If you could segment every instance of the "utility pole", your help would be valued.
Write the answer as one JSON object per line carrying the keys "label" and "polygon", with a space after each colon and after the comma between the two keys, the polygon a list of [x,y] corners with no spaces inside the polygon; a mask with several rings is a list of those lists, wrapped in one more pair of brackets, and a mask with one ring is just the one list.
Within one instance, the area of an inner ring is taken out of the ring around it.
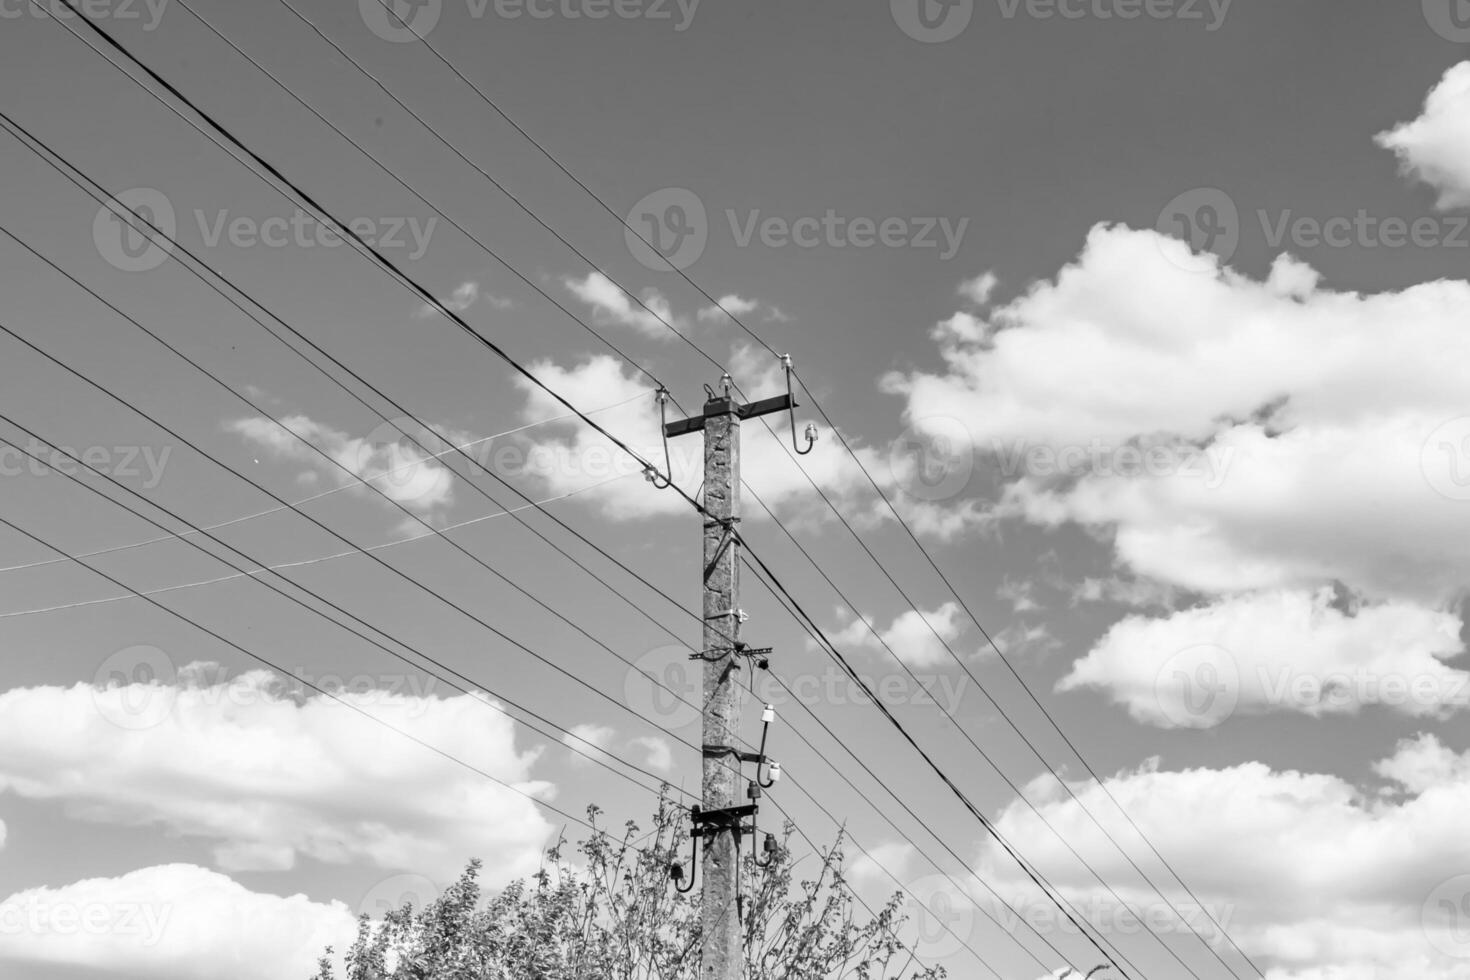
{"label": "utility pole", "polygon": [[665,424],[666,438],[704,431],[703,620],[703,758],[702,805],[694,815],[696,839],[703,842],[701,980],[740,980],[744,964],[739,886],[739,849],[744,817],[755,815],[754,788],[750,804],[740,805],[741,762],[756,758],[738,750],[741,702],[738,693],[740,657],[749,653],[738,638],[743,614],[739,607],[740,421],[794,408],[791,394],[742,405],[731,397],[731,379],[725,374],[719,392],[710,391],[702,416]]}

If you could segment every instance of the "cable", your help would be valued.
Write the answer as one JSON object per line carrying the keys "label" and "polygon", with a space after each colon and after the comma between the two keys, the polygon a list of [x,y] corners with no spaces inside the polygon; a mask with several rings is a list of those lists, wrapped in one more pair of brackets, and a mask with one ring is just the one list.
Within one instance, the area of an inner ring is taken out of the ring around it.
{"label": "cable", "polygon": [[[447,597],[410,576],[310,515],[293,509],[295,513],[314,526],[364,554],[368,558],[408,584],[439,600],[503,640],[620,710],[646,721],[617,699],[523,644]],[[0,332],[8,335],[55,365],[134,413],[222,469],[283,505],[286,501],[249,477],[208,453],[176,431],[95,381],[45,351],[0,322]],[[648,722],[670,737],[696,749],[692,744],[653,722]],[[252,563],[259,565],[265,564],[251,559]]]}
{"label": "cable", "polygon": [[[138,59],[122,44],[83,15],[70,0],[61,1],[104,41],[132,62],[173,96],[203,118],[213,128],[268,172],[294,190],[316,210],[328,218],[339,235],[352,242],[366,255],[370,256],[433,309],[454,322],[486,348],[506,362],[517,372],[557,401],[578,414],[590,427],[639,462],[648,471],[658,475],[658,469],[625,443],[588,417],[493,342],[481,334],[392,262],[366,243],[351,229],[273,166],[245,146],[228,130],[197,106],[175,87]],[[699,511],[703,510],[700,504],[676,485],[675,490]],[[57,21],[66,29],[75,35],[69,23]]]}
{"label": "cable", "polygon": [[[325,218],[335,232],[362,254],[370,259],[437,313],[450,320],[476,342],[511,367],[513,371],[575,414],[592,429],[635,460],[645,470],[661,475],[657,467],[621,439],[593,420],[493,341],[478,331],[430,291],[366,241],[354,230],[268,161],[250,149],[229,130],[158,73],[145,64],[126,47],[81,12],[71,0],[58,0],[106,44],[136,66],[155,83],[205,121],[210,127],[272,177],[288,187],[313,210]],[[74,36],[87,43],[72,27],[70,20],[52,20]],[[703,508],[675,483],[671,488],[697,509]],[[45,10],[38,0],[29,0],[39,10]],[[562,307],[578,323],[583,322]]]}
{"label": "cable", "polygon": [[[369,480],[354,478],[351,482],[293,501],[290,507],[274,507],[207,526],[204,530],[219,530],[303,506],[314,501],[366,484]],[[175,536],[168,535],[85,553],[80,557],[98,557],[125,552],[173,540]],[[574,417],[568,414],[517,427],[455,448],[465,449],[537,426]],[[520,511],[563,500],[626,477],[610,478],[577,490],[540,500],[516,509]],[[0,567],[0,573],[19,571],[70,561],[58,558]],[[509,508],[500,511],[438,529],[449,531],[508,515]],[[370,479],[382,479],[415,468],[427,460],[417,460],[373,475]],[[430,534],[408,536],[370,549],[376,550],[434,536]],[[350,551],[292,564],[310,564],[358,553]],[[1,225],[0,232],[25,247],[24,243]],[[627,404],[631,398],[591,412],[600,412]],[[448,450],[428,458],[441,458],[454,450]]]}
{"label": "cable", "polygon": [[[745,550],[759,567],[759,572],[812,627],[824,647],[842,669],[860,688],[907,743],[911,746],[965,808],[997,842],[1033,882],[1058,908],[1069,921],[1125,980],[1129,976],[1063,904],[1066,900],[1044,883],[1044,876],[1032,869],[1022,856],[1014,849],[993,824],[941,768],[874,693],[827,637],[820,627],[789,592],[757,553],[746,544]],[[1119,957],[1133,966],[1120,952]]]}
{"label": "cable", "polygon": [[[1153,844],[1100,778],[1048,710],[1043,706],[1033,690],[1024,680],[977,619],[949,580],[926,549],[922,545],[858,456],[853,451],[820,404],[814,393],[801,381],[801,387],[828,425],[838,437],[846,452],[853,458],[910,538],[945,584],[971,620],[982,633],[989,644],[994,647],[1010,672],[1026,691],[1031,700],[1047,719],[1051,726],[1064,741],[1077,759],[1081,762],[1092,780],[1096,782],[1145,843],[1199,908],[1205,911],[1217,929],[1231,944],[1238,954],[1242,956],[1256,973],[1264,979],[1264,973],[1229,935],[1192,891],[1179,874]],[[437,60],[476,94],[480,100],[534,147],[555,167],[594,201],[628,232],[640,240],[644,240],[640,232],[636,229],[587,184],[568,168],[552,153],[517,121],[501,108],[498,102],[467,76],[426,37],[415,34],[420,43],[433,54]],[[728,309],[682,269],[673,263],[658,249],[650,245],[651,250],[658,255],[666,265],[706,300],[723,313],[758,344],[773,356],[779,357],[778,352],[758,334],[742,321],[738,315]],[[1132,860],[1120,846],[1119,851],[1161,897],[1165,898],[1161,890]],[[383,0],[375,0],[402,26],[406,26],[391,5]],[[1106,830],[1081,800],[1076,801],[1106,835]],[[1223,965],[1230,969],[1208,943],[1205,944]],[[624,293],[631,294],[620,286]],[[1175,913],[1179,914],[1178,909],[1174,908]],[[1054,771],[1047,765],[1048,771]]]}
{"label": "cable", "polygon": [[[273,564],[246,572],[147,590],[144,595],[158,595],[223,583],[266,572],[310,566],[361,554],[365,551],[378,551],[433,537],[427,533],[397,539],[360,550],[348,550],[314,558]],[[0,620],[38,614],[69,610],[137,598],[133,593],[109,597],[0,613]],[[168,542],[194,535],[190,532],[158,537],[141,543],[82,553],[79,557],[99,557],[157,543]],[[626,477],[614,477],[580,490],[537,501],[520,509],[538,508],[547,504],[570,498],[586,491]],[[446,526],[439,530],[447,532],[508,515],[506,510]],[[72,557],[53,559],[14,567],[25,568],[69,562]],[[237,518],[224,524],[235,524],[249,518]],[[218,529],[221,525],[205,526],[205,531]],[[0,572],[15,570],[7,568]]]}
{"label": "cable", "polygon": [[[291,677],[315,691],[398,733],[440,756],[492,781],[537,805],[602,836],[609,836],[585,820],[572,816],[551,803],[538,799],[533,795],[374,715],[308,680],[297,676],[284,668],[226,638],[217,632],[151,598],[139,596],[151,605],[250,658],[279,673]],[[0,525],[9,529],[59,555],[66,556],[66,551],[0,515]],[[78,564],[119,588],[130,589],[127,585],[84,560],[77,559]]]}
{"label": "cable", "polygon": [[[1110,895],[1140,923],[1151,937],[1190,975],[1200,980],[1199,976],[1153,928],[1139,912],[1118,893],[1057,829],[1050,819],[1030,800],[1020,788],[983,749],[938,698],[933,698],[934,705],[1005,784]],[[916,685],[927,691],[921,680],[868,619],[859,612],[854,604],[753,489],[742,481],[743,485],[764,511],[854,614],[867,628],[890,656]],[[990,703],[1000,710],[992,698]]]}
{"label": "cable", "polygon": [[[527,715],[567,736],[596,749],[592,743],[494,690],[487,685],[479,684],[386,631],[360,618],[296,581],[266,568],[262,568],[328,607],[408,650],[423,660],[466,684],[482,689]],[[333,624],[357,636],[407,665],[421,670],[463,694],[511,718],[504,709],[475,697],[469,689],[408,660],[385,645],[330,617],[319,610],[250,573],[193,541],[185,541],[192,547]],[[202,530],[175,512],[147,498],[51,442],[1,412],[0,419],[26,435],[168,516],[172,519],[256,565],[263,564],[245,552]],[[67,479],[161,530],[166,530],[165,526],[70,474],[58,469],[40,457],[8,440],[0,438],[0,444],[8,445]],[[646,790],[651,789],[606,764],[596,755],[589,754],[563,741],[562,745]],[[625,760],[618,761],[660,783],[665,782],[661,777]],[[522,721],[547,739],[553,737]],[[135,591],[137,598],[150,598]],[[80,562],[74,555],[67,560]]]}

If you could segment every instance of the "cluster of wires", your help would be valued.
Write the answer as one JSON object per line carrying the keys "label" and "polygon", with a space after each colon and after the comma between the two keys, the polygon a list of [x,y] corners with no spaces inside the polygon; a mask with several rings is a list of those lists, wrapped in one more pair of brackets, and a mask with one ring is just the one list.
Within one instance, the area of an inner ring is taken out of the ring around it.
{"label": "cluster of wires", "polygon": [[[575,557],[524,516],[538,513],[665,601],[676,611],[700,622],[700,617],[549,509],[550,500],[533,500],[453,440],[449,434],[425,423],[383,390],[312,340],[276,311],[157,227],[147,216],[123,205],[98,183],[22,124],[0,111],[0,125],[73,184],[129,225],[157,241],[167,241],[170,254],[192,274],[296,357],[391,427],[428,459],[462,462],[465,472],[454,472],[496,509],[482,518],[509,517],[613,595],[673,638],[678,634],[642,605]],[[375,648],[439,679],[494,711],[510,713],[552,743],[559,744],[651,794],[661,794],[660,778],[649,769],[613,759],[571,731],[426,654],[396,634],[303,586],[288,570],[308,563],[274,564],[228,544],[213,532],[222,528],[200,526],[55,446],[39,432],[1,413],[0,421],[80,468],[78,475],[57,470],[81,487],[150,524],[164,535],[128,547],[177,540],[223,564],[230,572],[222,578],[174,588],[245,578],[368,643]],[[671,489],[697,514],[705,514],[698,492],[691,495],[675,483],[666,457],[662,469],[595,417],[601,412],[575,405],[500,344],[476,328],[278,167],[251,148],[225,125],[68,0],[60,0],[77,17],[55,22],[134,82],[159,103],[239,163],[251,174],[330,228],[376,269],[401,286],[480,350],[495,357],[527,385],[561,406],[564,418],[576,420],[631,458],[661,489]],[[840,649],[745,537],[739,538],[749,569],[820,650],[866,694],[906,748],[911,750],[981,830],[1070,923],[1096,956],[1124,977],[1148,975],[1111,938],[1086,921],[1086,917],[1009,839],[922,743],[867,685]],[[0,331],[33,354],[134,414],[269,500],[269,508],[239,521],[285,510],[340,542],[347,549],[309,563],[359,555],[513,648],[695,753],[701,748],[640,714],[462,604],[425,585],[379,553],[404,541],[369,546],[336,531],[4,323]],[[346,484],[366,487],[423,529],[407,541],[433,537],[582,636],[596,647],[693,708],[678,692],[672,691],[546,599],[521,586],[513,578],[450,534],[455,528],[438,528],[383,490],[373,478],[364,479],[267,410],[250,392],[236,389],[8,229],[0,231],[56,273],[260,416],[270,420],[310,452],[344,473]],[[694,280],[670,262],[670,269],[785,366],[789,386],[794,379],[844,451],[857,465],[898,526],[995,650],[1018,685],[1172,878],[1201,909],[1204,906],[1119,803],[985,628],[884,489],[793,369],[790,361]],[[457,229],[468,240],[654,384],[661,403],[670,389],[645,365],[638,362],[542,287],[536,276],[523,272],[336,125],[183,0],[179,5],[218,38],[376,167]],[[554,226],[525,204],[488,170],[414,111],[395,91],[286,0],[277,1],[379,91],[421,124],[427,133],[685,345],[727,375],[728,369],[659,311],[605,271]],[[1103,824],[988,691],[986,697],[1043,766],[1229,976],[1240,976],[1220,950],[1192,928],[1178,907]],[[1,524],[59,555],[55,561],[74,561],[123,591],[268,666],[281,669],[259,655],[158,600],[166,590],[142,591],[107,573],[93,559],[115,549],[76,555],[65,552],[34,532],[0,517]],[[426,38],[419,41],[443,65],[562,174],[633,235],[639,233]],[[1075,966],[1075,958],[1029,924],[1012,903],[983,881],[977,882],[1047,949],[1040,953],[1004,927],[977,901],[976,907],[1044,972]],[[960,877],[969,879],[968,863],[800,698],[792,698],[835,744],[964,870]],[[1124,907],[1138,914],[1037,809],[952,714],[939,708],[986,764],[1001,776],[1095,879]],[[910,607],[918,608],[885,564],[797,458],[810,450],[795,443],[787,452],[835,517]],[[889,826],[901,833],[891,816],[860,792],[843,768],[794,727],[791,729],[826,767],[863,799]],[[812,567],[849,608],[854,608],[829,574],[758,496],[755,498]],[[1189,976],[1202,976],[1140,915],[1146,932]],[[923,847],[915,848],[939,872],[967,897],[971,891]],[[518,504],[502,503],[474,475],[483,474],[520,499]],[[934,635],[980,690],[986,691],[965,662],[936,630]],[[791,782],[835,827],[840,823],[822,802],[793,779]],[[1001,976],[966,937],[955,937],[990,975]],[[562,817],[589,828],[591,825],[538,798],[532,801]],[[1263,975],[1217,922],[1213,924],[1257,975]],[[892,872],[854,842],[897,886],[908,891]],[[360,707],[308,682],[305,684],[359,712]],[[41,465],[48,461],[17,443],[4,440]],[[95,480],[104,481],[134,501],[101,490]],[[885,650],[907,671],[903,660],[879,635]],[[398,413],[399,422],[375,405],[373,399]],[[442,748],[425,745],[437,753],[467,766]],[[484,772],[506,788],[532,797]],[[382,3],[391,16],[397,16],[390,2]],[[798,832],[815,849],[798,824]]]}

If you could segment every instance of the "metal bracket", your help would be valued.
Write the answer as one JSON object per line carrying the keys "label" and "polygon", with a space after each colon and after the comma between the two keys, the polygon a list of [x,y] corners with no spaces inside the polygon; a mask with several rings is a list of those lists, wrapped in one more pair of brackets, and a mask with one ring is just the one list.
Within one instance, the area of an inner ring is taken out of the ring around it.
{"label": "metal bracket", "polygon": [[695,808],[690,811],[693,826],[690,836],[695,838],[710,837],[725,831],[731,831],[738,835],[749,831],[742,825],[742,821],[748,817],[754,819],[758,812],[758,806],[754,804],[708,811]]}

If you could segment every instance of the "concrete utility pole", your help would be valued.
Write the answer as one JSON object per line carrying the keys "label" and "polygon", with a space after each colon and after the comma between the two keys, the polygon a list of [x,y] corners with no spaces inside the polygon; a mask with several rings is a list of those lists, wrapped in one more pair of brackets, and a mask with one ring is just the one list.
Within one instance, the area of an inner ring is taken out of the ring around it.
{"label": "concrete utility pole", "polygon": [[740,980],[744,963],[739,901],[739,841],[745,830],[742,820],[754,814],[754,804],[740,805],[741,762],[748,756],[737,749],[741,705],[738,695],[739,657],[748,653],[739,641],[738,525],[740,518],[740,421],[795,407],[790,394],[743,405],[731,398],[729,375],[723,378],[721,392],[712,392],[702,416],[666,424],[665,435],[673,437],[703,430],[705,441],[704,506],[707,512],[703,532],[703,637],[704,685],[702,806],[695,815],[695,832],[704,849],[701,980]]}

